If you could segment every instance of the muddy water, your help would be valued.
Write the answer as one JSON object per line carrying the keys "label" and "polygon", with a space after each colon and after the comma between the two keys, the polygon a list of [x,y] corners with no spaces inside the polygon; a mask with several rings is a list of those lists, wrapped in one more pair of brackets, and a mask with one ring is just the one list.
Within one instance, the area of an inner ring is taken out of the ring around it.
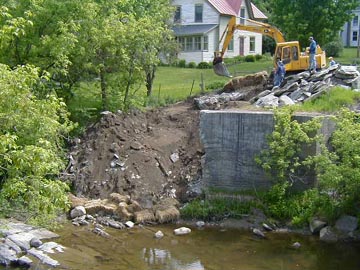
{"label": "muddy water", "polygon": [[[75,227],[69,225],[56,232],[61,235],[60,243],[67,247],[67,252],[52,257],[59,260],[66,269],[137,270],[223,270],[260,270],[264,269],[271,270],[303,270],[360,269],[360,244],[327,244],[319,242],[315,237],[303,236],[291,234],[285,234],[267,233],[267,239],[258,239],[247,231],[213,228],[197,229],[192,227],[192,233],[184,236],[173,236],[174,225],[154,227],[136,228],[125,230],[106,229],[111,234],[111,238],[105,238],[94,234],[86,227]],[[154,238],[154,234],[159,229],[165,234],[164,238],[158,240]],[[291,247],[294,242],[301,242],[301,247],[297,249]]]}

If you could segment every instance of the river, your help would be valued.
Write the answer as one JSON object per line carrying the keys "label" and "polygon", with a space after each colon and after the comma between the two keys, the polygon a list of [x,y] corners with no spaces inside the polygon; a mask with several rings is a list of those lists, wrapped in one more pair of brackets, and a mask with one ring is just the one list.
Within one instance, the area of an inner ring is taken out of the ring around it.
{"label": "river", "polygon": [[[199,229],[193,228],[190,234],[176,237],[173,233],[173,229],[180,226],[170,225],[151,227],[136,227],[131,229],[119,230],[109,228],[105,229],[112,237],[106,238],[92,233],[89,227],[76,227],[69,224],[56,231],[61,237],[55,241],[67,247],[65,253],[52,254],[51,257],[58,260],[63,266],[59,268],[86,270],[170,270],[270,270],[340,270],[360,269],[360,243],[324,243],[319,241],[318,237],[279,233],[266,233],[266,239],[259,239],[249,231],[245,230],[215,228],[215,227]],[[165,235],[162,239],[154,239],[154,233],[160,229]],[[298,241],[302,247],[296,249],[291,246]],[[39,266],[32,269],[43,269]]]}

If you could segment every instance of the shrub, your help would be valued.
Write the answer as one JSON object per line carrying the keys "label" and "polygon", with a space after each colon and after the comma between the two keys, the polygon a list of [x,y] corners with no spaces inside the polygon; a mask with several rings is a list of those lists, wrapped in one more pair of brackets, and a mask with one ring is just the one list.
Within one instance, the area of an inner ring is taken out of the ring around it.
{"label": "shrub", "polygon": [[178,61],[178,66],[182,68],[185,68],[186,66],[186,60],[182,59]]}
{"label": "shrub", "polygon": [[245,58],[245,62],[255,62],[255,56],[253,55],[247,55]]}
{"label": "shrub", "polygon": [[330,56],[338,57],[341,53],[343,50],[343,46],[341,41],[340,40],[336,40],[328,43],[324,45],[323,49],[325,50],[327,55]]}
{"label": "shrub", "polygon": [[256,61],[258,61],[262,59],[264,57],[262,55],[258,54],[256,54],[255,57]]}
{"label": "shrub", "polygon": [[207,62],[200,62],[197,67],[197,68],[202,69],[207,69],[211,68],[210,64]]}
{"label": "shrub", "polygon": [[189,62],[188,64],[188,68],[196,68],[196,63],[194,62]]}

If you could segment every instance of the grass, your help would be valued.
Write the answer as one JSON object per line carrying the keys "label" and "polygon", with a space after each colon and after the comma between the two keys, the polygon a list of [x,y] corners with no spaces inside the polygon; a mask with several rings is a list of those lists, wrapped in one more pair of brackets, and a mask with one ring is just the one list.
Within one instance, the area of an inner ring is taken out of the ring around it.
{"label": "grass", "polygon": [[[207,87],[216,83],[222,83],[222,86],[229,81],[229,78],[216,75],[212,69],[183,68],[173,67],[166,67],[160,66],[157,71],[153,86],[153,97],[161,99],[168,98],[176,100],[185,99],[190,96],[195,96],[201,93],[202,90],[201,85],[203,81],[205,91],[209,91],[209,89],[206,90]],[[272,69],[272,64],[271,60],[262,60],[255,62],[241,62],[237,64],[227,66],[230,72],[233,76],[237,76],[255,73],[263,70],[268,71]]]}
{"label": "grass", "polygon": [[360,100],[360,93],[355,91],[349,90],[339,87],[334,87],[328,92],[317,98],[313,100],[304,102],[305,103],[298,107],[298,111],[322,112],[327,112],[331,113],[339,111],[339,109],[353,105]]}
{"label": "grass", "polygon": [[342,64],[343,65],[350,65],[359,61],[360,60],[357,56],[357,48],[344,48],[344,49],[339,57],[335,57],[334,60],[338,63]]}

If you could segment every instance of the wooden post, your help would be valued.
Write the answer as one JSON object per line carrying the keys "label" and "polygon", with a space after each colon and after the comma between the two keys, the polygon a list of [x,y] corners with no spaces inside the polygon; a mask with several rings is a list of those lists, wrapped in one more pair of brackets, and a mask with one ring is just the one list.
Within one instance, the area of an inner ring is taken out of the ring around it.
{"label": "wooden post", "polygon": [[189,94],[190,98],[192,93],[195,80],[193,80],[190,92],[190,96]]}
{"label": "wooden post", "polygon": [[200,82],[201,93],[202,95],[205,91],[205,87],[204,82],[203,73],[201,73],[201,84]]}

